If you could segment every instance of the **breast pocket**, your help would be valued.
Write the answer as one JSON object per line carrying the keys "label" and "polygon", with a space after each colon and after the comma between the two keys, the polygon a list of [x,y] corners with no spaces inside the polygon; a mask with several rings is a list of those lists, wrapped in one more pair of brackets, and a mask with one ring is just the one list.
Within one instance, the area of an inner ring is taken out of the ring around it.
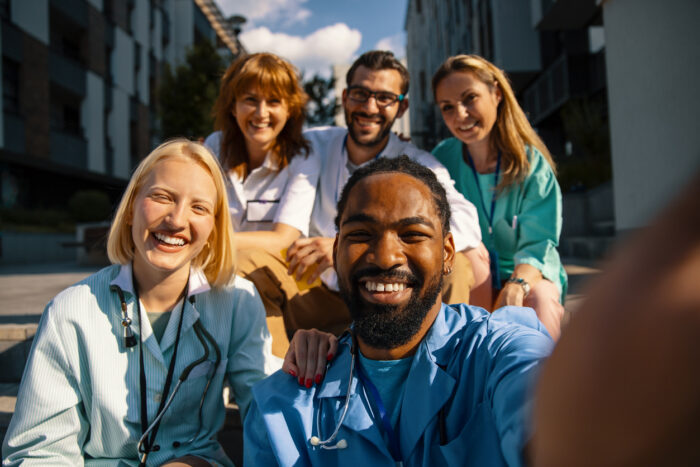
{"label": "breast pocket", "polygon": [[247,201],[246,212],[246,221],[251,222],[273,222],[279,204],[279,200],[251,200]]}

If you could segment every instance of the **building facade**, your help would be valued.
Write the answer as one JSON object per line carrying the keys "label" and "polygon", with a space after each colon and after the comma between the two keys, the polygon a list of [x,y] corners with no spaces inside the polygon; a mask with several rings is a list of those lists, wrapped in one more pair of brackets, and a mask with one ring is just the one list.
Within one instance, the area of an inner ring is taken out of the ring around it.
{"label": "building facade", "polygon": [[212,0],[0,0],[0,38],[3,108],[0,118],[0,198],[3,208],[19,204],[28,208],[64,202],[76,188],[97,188],[109,190],[118,197],[135,165],[160,141],[155,95],[166,63],[175,64],[183,61],[188,48],[199,41],[207,40],[217,44],[218,51],[231,58],[242,52],[240,43]]}
{"label": "building facade", "polygon": [[508,73],[518,98],[530,121],[544,140],[560,166],[560,183],[567,189],[577,189],[576,180],[583,180],[581,189],[588,189],[613,176],[604,202],[597,198],[584,210],[598,209],[616,232],[642,227],[672,198],[689,178],[700,169],[700,138],[694,113],[700,105],[700,89],[695,83],[700,67],[700,29],[694,26],[700,16],[700,2],[693,0],[671,0],[665,3],[647,0],[408,0],[406,19],[408,67],[412,77],[411,124],[413,140],[427,150],[449,135],[433,102],[430,79],[437,67],[449,56],[461,53],[475,53],[489,59]]}

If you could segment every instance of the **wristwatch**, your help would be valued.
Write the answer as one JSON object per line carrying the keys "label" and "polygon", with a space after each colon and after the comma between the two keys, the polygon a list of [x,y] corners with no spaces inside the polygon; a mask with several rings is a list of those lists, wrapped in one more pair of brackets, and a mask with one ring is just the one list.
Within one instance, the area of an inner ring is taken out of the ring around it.
{"label": "wristwatch", "polygon": [[523,279],[519,277],[511,277],[505,282],[510,283],[514,283],[519,284],[522,288],[524,292],[524,296],[528,295],[531,289],[529,283]]}

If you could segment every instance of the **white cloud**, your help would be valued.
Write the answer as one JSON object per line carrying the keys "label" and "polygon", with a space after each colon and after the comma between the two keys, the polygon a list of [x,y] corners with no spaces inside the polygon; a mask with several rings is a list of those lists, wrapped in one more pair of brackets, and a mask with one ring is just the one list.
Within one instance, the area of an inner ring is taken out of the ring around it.
{"label": "white cloud", "polygon": [[319,29],[304,37],[272,32],[267,27],[261,27],[245,31],[240,35],[240,40],[249,52],[260,52],[265,51],[277,54],[288,60],[301,70],[305,71],[307,77],[317,73],[327,77],[333,64],[349,63],[353,58],[361,44],[362,36],[359,30],[349,28],[345,23],[337,23],[336,24]]}
{"label": "white cloud", "polygon": [[375,50],[388,50],[393,52],[396,57],[400,59],[406,57],[405,40],[405,33],[402,32],[395,35],[383,38],[378,41],[374,47]]}
{"label": "white cloud", "polygon": [[225,17],[236,14],[244,16],[248,19],[248,26],[254,26],[257,24],[284,24],[288,25],[298,22],[302,22],[309,18],[312,14],[310,10],[302,6],[308,0],[216,0],[220,7]]}

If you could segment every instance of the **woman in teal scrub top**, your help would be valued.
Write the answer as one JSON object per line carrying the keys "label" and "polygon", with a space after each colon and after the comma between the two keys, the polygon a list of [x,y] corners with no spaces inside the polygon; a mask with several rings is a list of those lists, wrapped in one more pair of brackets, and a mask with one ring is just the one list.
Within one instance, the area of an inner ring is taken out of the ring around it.
{"label": "woman in teal scrub top", "polygon": [[567,280],[557,249],[562,221],[561,192],[555,176],[555,165],[547,148],[528,122],[516,99],[504,72],[483,58],[472,55],[457,55],[446,60],[433,76],[432,85],[435,98],[447,127],[454,136],[440,143],[432,152],[448,169],[458,190],[477,206],[484,247],[474,249],[469,256],[474,266],[477,282],[473,294],[481,306],[494,309],[506,305],[531,306],[554,339],[558,339],[563,309],[561,303],[566,292]]}

